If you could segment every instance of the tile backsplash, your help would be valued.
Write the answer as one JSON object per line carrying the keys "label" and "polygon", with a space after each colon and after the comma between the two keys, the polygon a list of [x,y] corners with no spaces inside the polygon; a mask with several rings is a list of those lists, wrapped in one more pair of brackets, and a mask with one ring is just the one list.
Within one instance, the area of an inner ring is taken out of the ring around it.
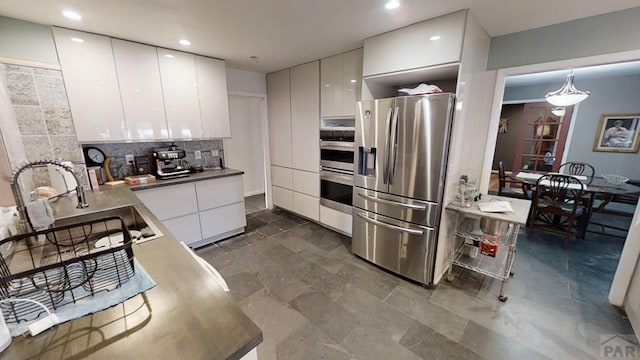
{"label": "tile backsplash", "polygon": [[[151,154],[154,148],[166,148],[173,143],[180,149],[184,149],[187,155],[185,159],[189,165],[201,165],[207,168],[214,168],[219,167],[223,156],[223,151],[219,151],[219,156],[211,156],[211,150],[223,150],[223,141],[217,139],[213,140],[170,141],[154,142],[136,142],[87,144],[82,147],[94,147],[103,151],[105,155],[114,157],[110,164],[110,170],[114,178],[121,179],[134,173],[131,165],[126,163],[125,156],[128,155],[140,156],[147,155],[152,160]],[[195,150],[201,151],[201,159],[195,160]]]}
{"label": "tile backsplash", "polygon": [[[27,161],[49,160],[60,159],[73,162],[76,174],[83,185],[88,187],[88,180],[81,148],[78,144],[64,85],[61,71],[26,66],[8,65],[3,65],[2,70],[10,100],[10,105],[15,115],[19,132],[20,141],[25,151]],[[36,169],[33,174],[33,181],[36,186],[46,185],[50,183],[46,169]],[[17,168],[20,164],[12,164],[12,168]]]}

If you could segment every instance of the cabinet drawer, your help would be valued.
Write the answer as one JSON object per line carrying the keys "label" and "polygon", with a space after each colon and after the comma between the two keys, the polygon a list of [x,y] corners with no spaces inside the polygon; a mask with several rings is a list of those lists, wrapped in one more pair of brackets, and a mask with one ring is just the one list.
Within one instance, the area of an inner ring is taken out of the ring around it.
{"label": "cabinet drawer", "polygon": [[195,188],[193,183],[187,183],[135,191],[135,195],[149,208],[158,219],[164,220],[198,212]]}
{"label": "cabinet drawer", "polygon": [[276,166],[272,166],[272,185],[287,189],[293,189],[293,171],[292,169]]}
{"label": "cabinet drawer", "polygon": [[312,220],[319,221],[319,198],[306,195],[301,193],[293,192],[293,211]]}
{"label": "cabinet drawer", "polygon": [[299,192],[315,197],[319,197],[320,182],[318,173],[309,172],[293,169],[293,190]]}
{"label": "cabinet drawer", "polygon": [[352,214],[344,213],[324,206],[320,206],[320,222],[333,228],[341,231],[346,234],[351,235],[352,233]]}
{"label": "cabinet drawer", "polygon": [[168,228],[171,233],[175,236],[175,238],[188,244],[202,240],[200,221],[197,213],[162,221],[163,225]]}
{"label": "cabinet drawer", "polygon": [[246,217],[245,215],[244,202],[233,204],[204,211],[199,213],[203,240],[205,239],[246,226]]}
{"label": "cabinet drawer", "polygon": [[200,211],[244,201],[243,190],[242,176],[230,176],[232,177],[227,177],[197,182],[195,183],[198,202],[198,208]]}
{"label": "cabinet drawer", "polygon": [[293,191],[275,186],[272,186],[272,196],[274,205],[289,210],[293,210]]}

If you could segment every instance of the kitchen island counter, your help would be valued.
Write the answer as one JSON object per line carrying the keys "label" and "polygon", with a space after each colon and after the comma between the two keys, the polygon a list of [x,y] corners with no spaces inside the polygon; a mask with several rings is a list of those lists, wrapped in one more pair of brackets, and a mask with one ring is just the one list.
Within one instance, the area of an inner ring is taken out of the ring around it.
{"label": "kitchen island counter", "polygon": [[75,209],[75,197],[62,198],[54,204],[57,219],[131,205],[148,220],[153,222],[164,235],[155,239],[133,245],[135,257],[156,283],[155,287],[111,308],[61,324],[34,337],[26,336],[14,338],[11,345],[0,355],[0,359],[53,358],[59,359],[76,358],[107,359],[127,358],[146,359],[240,359],[262,342],[262,332],[221,287],[210,273],[204,269],[136,197],[125,184],[86,192],[89,209]]}

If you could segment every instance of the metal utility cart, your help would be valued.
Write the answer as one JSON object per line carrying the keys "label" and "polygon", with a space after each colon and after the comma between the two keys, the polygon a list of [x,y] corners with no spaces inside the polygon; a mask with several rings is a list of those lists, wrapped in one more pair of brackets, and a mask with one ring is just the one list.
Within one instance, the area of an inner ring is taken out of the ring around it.
{"label": "metal utility cart", "polygon": [[[517,241],[520,225],[526,224],[531,202],[527,200],[496,196],[485,196],[483,200],[471,203],[471,207],[462,207],[455,202],[447,205],[446,209],[455,212],[455,230],[453,238],[453,246],[447,280],[452,281],[452,269],[454,265],[494,278],[502,282],[499,298],[503,302],[508,299],[505,295],[506,285],[511,273],[514,260]],[[482,233],[473,232],[474,220],[483,218],[508,223],[508,230],[506,234],[499,237],[497,253],[494,257],[482,254],[479,250],[476,257],[469,256],[465,250],[465,244],[472,246],[480,246],[483,237]],[[482,212],[479,207],[479,203],[491,202],[506,201],[512,206],[513,212]]]}

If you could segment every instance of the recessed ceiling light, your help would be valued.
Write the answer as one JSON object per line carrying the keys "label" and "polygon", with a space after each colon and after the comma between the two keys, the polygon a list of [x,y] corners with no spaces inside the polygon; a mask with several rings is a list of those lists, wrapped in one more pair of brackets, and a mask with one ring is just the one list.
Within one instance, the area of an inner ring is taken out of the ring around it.
{"label": "recessed ceiling light", "polygon": [[76,37],[74,37],[70,39],[71,41],[79,43],[84,43],[84,40],[80,38]]}
{"label": "recessed ceiling light", "polygon": [[164,56],[168,58],[174,58],[175,56],[171,54],[165,54]]}
{"label": "recessed ceiling light", "polygon": [[400,5],[399,1],[397,0],[390,0],[385,4],[385,8],[390,10],[398,8]]}
{"label": "recessed ceiling light", "polygon": [[435,36],[431,36],[430,39],[432,41],[436,41],[441,39],[442,38],[438,35],[433,35]]}
{"label": "recessed ceiling light", "polygon": [[190,41],[185,39],[181,39],[180,41],[179,39],[179,44],[182,45],[187,46],[191,45],[191,42]]}
{"label": "recessed ceiling light", "polygon": [[356,83],[358,81],[354,79],[353,79],[349,81],[352,83]]}
{"label": "recessed ceiling light", "polygon": [[66,10],[62,11],[63,16],[69,19],[78,21],[82,19],[82,16],[78,13],[74,11],[70,10]]}

